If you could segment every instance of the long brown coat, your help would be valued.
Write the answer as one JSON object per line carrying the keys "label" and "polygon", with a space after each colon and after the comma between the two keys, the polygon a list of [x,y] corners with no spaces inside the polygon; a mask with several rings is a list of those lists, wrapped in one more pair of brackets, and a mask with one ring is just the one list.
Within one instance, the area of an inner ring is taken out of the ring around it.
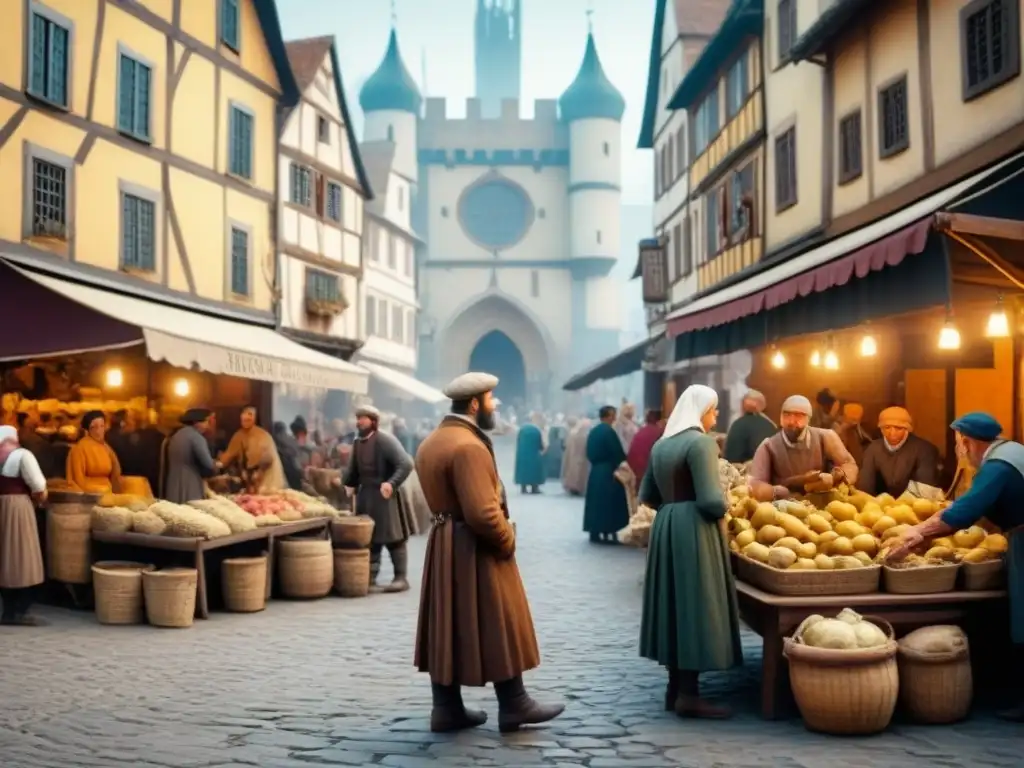
{"label": "long brown coat", "polygon": [[507,680],[540,665],[539,652],[529,606],[515,559],[515,539],[489,438],[471,422],[458,416],[448,416],[422,443],[416,455],[416,469],[426,499],[434,515],[451,514],[449,521],[432,527],[426,548],[414,665],[421,671],[430,673],[432,683],[476,686]]}

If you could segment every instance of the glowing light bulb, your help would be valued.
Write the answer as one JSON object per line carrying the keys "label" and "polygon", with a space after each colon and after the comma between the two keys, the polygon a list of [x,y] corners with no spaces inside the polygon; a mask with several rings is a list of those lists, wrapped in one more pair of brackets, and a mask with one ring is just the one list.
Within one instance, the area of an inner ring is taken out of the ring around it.
{"label": "glowing light bulb", "polygon": [[112,368],[107,370],[105,379],[107,387],[115,388],[123,386],[123,372],[118,368]]}
{"label": "glowing light bulb", "polygon": [[860,355],[863,357],[874,357],[877,353],[877,343],[873,336],[869,335],[865,335],[861,340],[860,349]]}
{"label": "glowing light bulb", "polygon": [[786,360],[785,355],[779,350],[777,350],[772,357],[771,362],[772,367],[778,370],[784,369],[786,366]]}
{"label": "glowing light bulb", "polygon": [[190,390],[189,382],[186,379],[182,378],[174,381],[173,390],[174,394],[179,397],[185,397],[189,394]]}
{"label": "glowing light bulb", "polygon": [[828,350],[824,357],[824,367],[829,370],[839,370],[839,360],[837,354],[832,350]]}
{"label": "glowing light bulb", "polygon": [[813,367],[821,367],[821,353],[817,350],[812,352],[810,359],[810,365]]}
{"label": "glowing light bulb", "polygon": [[939,349],[944,350],[959,350],[961,343],[961,339],[959,331],[951,321],[947,321],[940,332],[938,344]]}
{"label": "glowing light bulb", "polygon": [[1009,323],[1006,313],[1000,308],[992,312],[988,319],[986,330],[986,336],[990,338],[1006,338],[1010,336]]}

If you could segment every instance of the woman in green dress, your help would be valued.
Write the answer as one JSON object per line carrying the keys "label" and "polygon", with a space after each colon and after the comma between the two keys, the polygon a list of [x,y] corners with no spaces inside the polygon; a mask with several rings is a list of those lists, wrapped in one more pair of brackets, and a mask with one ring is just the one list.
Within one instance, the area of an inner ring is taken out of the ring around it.
{"label": "woman in green dress", "polygon": [[692,385],[683,392],[667,424],[662,438],[655,444],[639,492],[639,501],[658,510],[651,530],[646,572],[639,653],[668,668],[665,709],[684,717],[729,718],[729,709],[708,703],[699,696],[698,675],[702,672],[725,670],[742,664],[738,610],[727,546],[719,525],[728,507],[718,481],[718,447],[707,433],[716,423],[718,394],[708,386]]}

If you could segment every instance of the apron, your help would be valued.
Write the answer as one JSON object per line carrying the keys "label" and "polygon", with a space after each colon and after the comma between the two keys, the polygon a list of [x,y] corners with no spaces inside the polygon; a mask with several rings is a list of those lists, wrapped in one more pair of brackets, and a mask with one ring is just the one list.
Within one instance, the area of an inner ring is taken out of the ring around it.
{"label": "apron", "polygon": [[[1006,554],[1007,581],[1010,610],[1011,638],[1015,645],[1024,645],[1024,525],[1020,525],[1006,533],[1010,545]],[[1024,477],[1024,445],[1010,441],[1004,441],[995,445],[989,452],[982,463],[996,458],[1009,464]]]}

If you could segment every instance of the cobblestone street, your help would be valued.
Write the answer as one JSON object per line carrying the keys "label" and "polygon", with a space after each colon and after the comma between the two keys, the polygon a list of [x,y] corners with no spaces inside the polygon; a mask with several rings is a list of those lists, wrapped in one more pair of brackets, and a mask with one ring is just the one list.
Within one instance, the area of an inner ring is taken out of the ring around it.
{"label": "cobblestone street", "polygon": [[[487,708],[492,720],[479,730],[454,736],[428,733],[429,685],[411,666],[423,538],[411,544],[415,586],[409,594],[354,600],[332,598],[310,603],[273,602],[265,613],[253,615],[216,614],[186,631],[99,627],[90,614],[43,609],[53,626],[39,629],[5,629],[0,635],[0,764],[5,768],[247,766],[270,768],[376,764],[398,768],[471,765],[628,767],[633,766],[786,766],[793,768],[896,766],[1020,766],[1020,730],[981,716],[956,727],[924,728],[897,725],[881,737],[843,740],[808,734],[798,720],[765,724],[755,714],[759,641],[747,636],[747,669],[712,681],[717,693],[739,710],[735,720],[721,723],[684,722],[660,711],[662,672],[636,654],[642,554],[632,549],[591,546],[580,532],[582,501],[564,497],[559,486],[549,483],[543,496],[523,497],[510,487],[510,501],[519,532],[518,558],[531,600],[543,656],[542,667],[526,676],[527,687],[540,699],[566,699],[567,712],[548,727],[504,737],[498,735],[492,689],[466,691],[467,704]],[[503,461],[504,477],[511,478],[511,462]]]}

